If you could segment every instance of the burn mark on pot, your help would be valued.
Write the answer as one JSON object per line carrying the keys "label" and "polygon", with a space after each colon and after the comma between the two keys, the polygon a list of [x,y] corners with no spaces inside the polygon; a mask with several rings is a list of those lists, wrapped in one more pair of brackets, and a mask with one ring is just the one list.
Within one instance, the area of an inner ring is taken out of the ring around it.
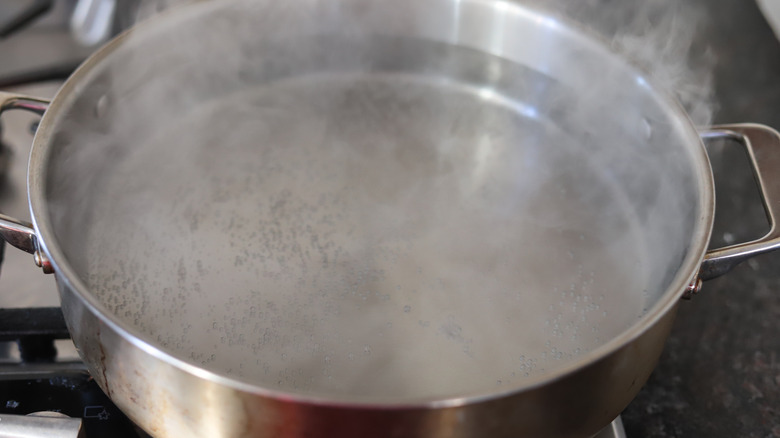
{"label": "burn mark on pot", "polygon": [[100,355],[99,356],[99,360],[101,367],[101,373],[105,391],[107,396],[112,399],[112,393],[109,382],[107,378],[106,371],[107,366],[106,359],[106,355],[104,347],[102,343],[101,338],[100,326],[98,324],[96,335],[97,343]]}

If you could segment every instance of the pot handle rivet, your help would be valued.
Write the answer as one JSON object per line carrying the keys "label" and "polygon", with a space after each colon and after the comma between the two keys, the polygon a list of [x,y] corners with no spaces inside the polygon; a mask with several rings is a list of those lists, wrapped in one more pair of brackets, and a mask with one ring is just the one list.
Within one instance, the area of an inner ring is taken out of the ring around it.
{"label": "pot handle rivet", "polygon": [[692,297],[700,292],[703,284],[703,280],[697,275],[695,278],[686,288],[682,296],[682,299],[688,300],[692,299]]}
{"label": "pot handle rivet", "polygon": [[53,267],[47,256],[41,250],[36,250],[34,254],[34,261],[36,265],[41,268],[45,274],[52,274],[54,271]]}

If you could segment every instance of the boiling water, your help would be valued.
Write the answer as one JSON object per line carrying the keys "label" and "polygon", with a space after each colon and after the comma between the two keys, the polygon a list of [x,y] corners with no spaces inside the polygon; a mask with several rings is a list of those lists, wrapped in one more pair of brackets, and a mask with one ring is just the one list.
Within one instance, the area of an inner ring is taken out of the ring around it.
{"label": "boiling water", "polygon": [[106,307],[153,345],[197,366],[250,383],[297,393],[407,399],[477,394],[516,385],[556,370],[622,332],[643,313],[647,283],[645,245],[635,214],[619,186],[581,142],[536,113],[537,109],[487,89],[430,76],[399,73],[315,74],[275,82],[183,111],[181,116],[108,165],[91,201],[92,217],[113,219],[93,222],[88,230],[88,285]]}

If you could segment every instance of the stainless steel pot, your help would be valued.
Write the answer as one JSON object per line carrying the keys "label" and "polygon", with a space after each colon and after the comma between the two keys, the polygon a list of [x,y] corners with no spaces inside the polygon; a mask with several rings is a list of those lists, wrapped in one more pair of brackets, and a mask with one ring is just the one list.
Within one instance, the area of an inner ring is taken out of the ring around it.
{"label": "stainless steel pot", "polygon": [[780,135],[760,125],[730,125],[706,131],[701,137],[733,138],[747,146],[773,227],[764,239],[706,253],[714,212],[713,176],[699,134],[682,110],[621,57],[567,24],[514,4],[494,1],[302,1],[293,5],[276,2],[205,2],[156,19],[117,38],[83,64],[50,104],[30,97],[2,94],[2,110],[21,108],[44,114],[30,156],[28,192],[34,225],[3,217],[0,224],[5,241],[35,255],[36,264],[57,276],[63,309],[75,344],[102,388],[131,419],[155,436],[511,436],[588,437],[609,423],[634,397],[654,367],[670,329],[679,298],[749,257],[778,247],[775,219],[780,183],[769,179],[780,165]]}

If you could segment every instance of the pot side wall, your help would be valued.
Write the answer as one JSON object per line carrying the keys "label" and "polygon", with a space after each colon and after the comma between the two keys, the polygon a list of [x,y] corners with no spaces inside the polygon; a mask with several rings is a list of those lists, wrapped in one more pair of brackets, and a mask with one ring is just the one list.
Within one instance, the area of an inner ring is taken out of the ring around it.
{"label": "pot side wall", "polygon": [[483,437],[590,437],[611,422],[634,398],[653,370],[671,329],[677,309],[676,305],[639,337],[606,357],[569,375],[531,390],[456,407],[391,409],[344,408],[276,399],[239,390],[184,371],[142,350],[101,320],[57,275],[63,311],[74,342],[96,381],[108,396],[137,424],[156,437],[204,436],[271,437],[287,436],[302,437]]}

